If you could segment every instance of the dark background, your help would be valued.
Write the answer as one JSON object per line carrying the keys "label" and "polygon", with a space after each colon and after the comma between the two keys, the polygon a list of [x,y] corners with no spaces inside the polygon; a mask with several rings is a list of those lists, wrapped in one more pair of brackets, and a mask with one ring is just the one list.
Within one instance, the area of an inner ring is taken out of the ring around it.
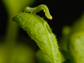
{"label": "dark background", "polygon": [[[43,17],[44,17],[44,18],[49,24],[52,29],[52,30],[57,37],[57,39],[59,39],[62,33],[63,32],[61,32],[63,27],[67,25],[71,26],[73,22],[79,18],[82,14],[84,10],[84,5],[83,0],[37,0],[36,2],[32,7],[38,6],[38,5],[42,4],[46,4],[48,7],[52,16],[53,16],[53,20],[51,21],[46,18],[45,17],[44,12],[40,11],[42,12],[36,13],[39,15]],[[1,0],[0,1],[0,36],[4,36],[5,32],[6,32],[6,28],[8,15],[6,10],[4,6],[1,1]],[[20,29],[19,36],[21,36],[28,37],[27,33],[21,28]]]}

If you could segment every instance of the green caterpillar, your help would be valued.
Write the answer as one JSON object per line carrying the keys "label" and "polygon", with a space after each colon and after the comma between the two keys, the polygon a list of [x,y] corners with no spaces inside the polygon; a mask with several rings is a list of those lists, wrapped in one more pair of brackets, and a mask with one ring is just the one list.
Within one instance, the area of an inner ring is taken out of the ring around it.
{"label": "green caterpillar", "polygon": [[46,54],[48,58],[51,63],[61,63],[61,56],[59,51],[56,37],[53,33],[50,27],[46,21],[42,18],[40,16],[36,15],[36,12],[40,12],[38,11],[43,10],[44,11],[47,18],[51,20],[52,18],[52,16],[50,14],[48,9],[46,5],[42,4],[43,5],[40,5],[36,7],[32,8],[28,7],[25,8],[25,12],[23,13],[21,13],[17,15],[13,18],[13,22],[14,21],[20,25],[20,27],[24,29],[31,38],[32,39],[36,42],[40,49]]}

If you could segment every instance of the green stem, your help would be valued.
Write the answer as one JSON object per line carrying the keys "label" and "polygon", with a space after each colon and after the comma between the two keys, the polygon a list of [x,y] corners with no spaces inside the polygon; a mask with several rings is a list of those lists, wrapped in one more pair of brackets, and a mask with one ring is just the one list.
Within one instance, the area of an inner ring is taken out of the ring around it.
{"label": "green stem", "polygon": [[18,27],[16,23],[12,21],[12,16],[13,18],[14,14],[10,14],[12,15],[9,15],[9,19],[8,19],[6,31],[5,38],[5,43],[10,44],[14,44],[16,41],[18,33]]}

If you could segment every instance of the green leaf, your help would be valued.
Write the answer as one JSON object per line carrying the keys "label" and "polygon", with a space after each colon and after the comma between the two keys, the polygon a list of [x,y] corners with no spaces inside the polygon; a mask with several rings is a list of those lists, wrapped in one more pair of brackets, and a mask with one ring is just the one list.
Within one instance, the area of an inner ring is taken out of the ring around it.
{"label": "green leaf", "polygon": [[[42,4],[38,6],[33,8],[27,7],[26,10],[31,13],[21,13],[17,15],[13,18],[13,22],[14,21],[20,25],[22,29],[23,28],[31,38],[32,39],[36,42],[39,47],[44,53],[48,58],[51,63],[61,63],[61,56],[59,51],[56,37],[51,30],[50,26],[48,24],[44,19],[34,13],[41,11],[39,10],[43,10],[45,12],[45,16],[49,19],[52,19],[52,16],[50,14],[48,9],[46,5]],[[33,13],[35,14],[32,14]]]}
{"label": "green leaf", "polygon": [[50,62],[47,56],[40,50],[38,52],[37,50],[36,56],[39,63],[50,63]]}
{"label": "green leaf", "polygon": [[[38,50],[36,54],[37,59],[39,63],[50,63],[49,59],[48,58],[41,50]],[[61,58],[62,63],[66,61],[66,60],[63,54],[61,52],[61,56],[62,60]]]}
{"label": "green leaf", "polygon": [[61,63],[61,57],[60,53],[58,49],[58,46],[56,37],[52,32],[47,22],[42,18],[37,15],[28,13],[21,13],[17,15],[13,18],[13,22],[14,21],[20,25],[27,33],[31,38],[32,39],[35,41],[40,48],[48,57],[51,63]]}
{"label": "green leaf", "polygon": [[82,32],[79,32],[72,34],[70,38],[70,42],[68,43],[68,47],[69,57],[71,61],[71,63],[84,63],[84,31],[80,31]]}

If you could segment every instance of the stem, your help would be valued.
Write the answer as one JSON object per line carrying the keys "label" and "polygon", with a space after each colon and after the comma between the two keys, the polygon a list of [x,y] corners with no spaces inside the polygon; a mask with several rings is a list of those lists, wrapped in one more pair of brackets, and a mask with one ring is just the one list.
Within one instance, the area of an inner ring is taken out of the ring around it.
{"label": "stem", "polygon": [[16,23],[12,21],[12,16],[13,18],[14,14],[10,14],[9,17],[7,24],[6,32],[5,37],[5,43],[7,44],[11,44],[11,45],[15,43],[17,38],[18,32],[18,27]]}

